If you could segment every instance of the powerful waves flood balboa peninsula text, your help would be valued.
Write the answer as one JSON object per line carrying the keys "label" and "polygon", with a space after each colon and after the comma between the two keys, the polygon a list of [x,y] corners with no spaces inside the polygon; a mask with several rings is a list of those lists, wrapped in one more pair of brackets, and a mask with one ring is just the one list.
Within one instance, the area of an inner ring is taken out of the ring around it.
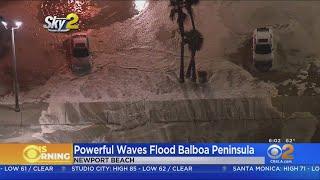
{"label": "powerful waves flood balboa peninsula text", "polygon": [[98,147],[83,147],[79,145],[74,145],[74,155],[115,155],[113,154],[120,155],[254,155],[254,148],[248,145],[239,147],[240,146],[234,146],[230,145],[226,146],[221,146],[213,145],[209,147],[205,146],[185,145],[173,145],[165,146],[155,145],[151,145],[147,147],[135,147],[127,145],[108,145],[110,146],[105,145]]}

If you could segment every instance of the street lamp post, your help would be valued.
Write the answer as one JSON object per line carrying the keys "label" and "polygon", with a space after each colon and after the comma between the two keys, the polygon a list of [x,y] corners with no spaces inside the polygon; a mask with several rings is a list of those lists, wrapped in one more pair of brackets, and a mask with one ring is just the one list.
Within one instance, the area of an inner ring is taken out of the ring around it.
{"label": "street lamp post", "polygon": [[[14,30],[18,29],[22,24],[22,22],[15,22],[16,27],[11,27],[12,45],[13,62],[12,66],[13,70],[13,79],[14,77],[13,84],[15,96],[15,110],[16,112],[20,112],[19,101],[18,90],[19,92],[19,87],[17,75],[16,60],[15,42],[15,39]],[[2,23],[5,27],[7,30],[7,24],[6,22],[2,22]]]}

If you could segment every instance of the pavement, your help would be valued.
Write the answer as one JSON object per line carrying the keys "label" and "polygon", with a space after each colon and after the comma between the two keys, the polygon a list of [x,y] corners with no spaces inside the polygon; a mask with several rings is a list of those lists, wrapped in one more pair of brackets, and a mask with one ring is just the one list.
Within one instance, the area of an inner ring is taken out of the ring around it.
{"label": "pavement", "polygon": [[4,105],[0,105],[0,127],[1,131],[0,136],[0,142],[22,143],[25,142],[42,142],[36,138],[32,137],[34,133],[41,132],[41,129],[39,121],[40,116],[42,111],[48,109],[48,104],[44,103],[25,103],[20,106],[21,110],[20,112],[14,112],[14,105],[10,105],[6,104]]}

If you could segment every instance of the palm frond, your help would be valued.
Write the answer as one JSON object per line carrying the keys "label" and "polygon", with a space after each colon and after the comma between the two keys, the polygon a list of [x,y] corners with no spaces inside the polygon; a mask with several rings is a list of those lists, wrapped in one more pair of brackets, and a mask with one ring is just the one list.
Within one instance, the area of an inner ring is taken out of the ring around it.
{"label": "palm frond", "polygon": [[184,23],[186,21],[187,15],[185,12],[181,11],[180,14],[178,11],[178,16],[177,23]]}
{"label": "palm frond", "polygon": [[169,17],[172,21],[174,20],[176,15],[178,12],[176,8],[175,8],[171,9],[171,11]]}
{"label": "palm frond", "polygon": [[186,42],[188,45],[190,51],[200,51],[203,45],[204,39],[202,34],[197,30],[193,30],[185,32]]}
{"label": "palm frond", "polygon": [[185,4],[188,5],[192,6],[193,5],[198,5],[200,2],[200,0],[185,0]]}
{"label": "palm frond", "polygon": [[191,6],[186,6],[185,8],[190,16],[194,16],[193,10]]}
{"label": "palm frond", "polygon": [[169,5],[169,7],[175,7],[176,5],[176,0],[170,0]]}

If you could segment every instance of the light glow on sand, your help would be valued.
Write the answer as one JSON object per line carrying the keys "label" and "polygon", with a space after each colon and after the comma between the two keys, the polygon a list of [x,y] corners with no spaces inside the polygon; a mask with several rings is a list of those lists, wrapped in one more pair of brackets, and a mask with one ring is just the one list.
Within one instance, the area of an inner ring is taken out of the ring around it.
{"label": "light glow on sand", "polygon": [[148,0],[136,0],[134,1],[135,9],[139,12],[140,12],[147,8],[148,4],[149,4]]}

